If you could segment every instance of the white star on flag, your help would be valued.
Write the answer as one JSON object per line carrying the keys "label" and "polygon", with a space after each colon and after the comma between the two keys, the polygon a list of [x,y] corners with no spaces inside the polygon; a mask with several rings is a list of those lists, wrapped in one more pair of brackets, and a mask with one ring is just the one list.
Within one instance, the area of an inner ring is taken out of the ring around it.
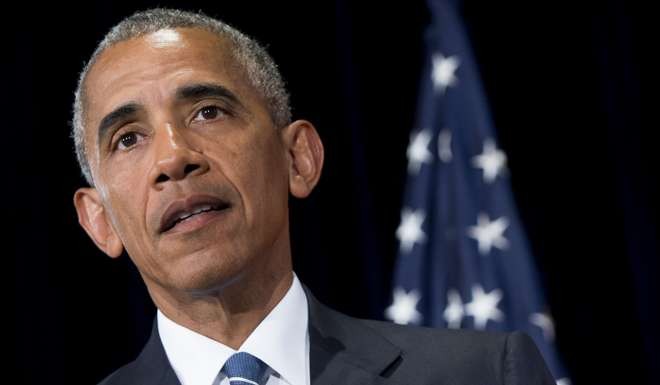
{"label": "white star on flag", "polygon": [[404,252],[410,252],[414,246],[415,243],[420,243],[426,240],[426,236],[422,228],[425,217],[425,213],[423,209],[413,210],[405,207],[402,213],[402,220],[396,231],[396,236],[400,242],[400,249]]}
{"label": "white star on flag", "polygon": [[423,163],[430,163],[432,159],[432,155],[428,148],[430,142],[432,137],[430,131],[427,129],[423,129],[411,135],[410,143],[407,149],[408,167],[409,173],[418,173]]}
{"label": "white star on flag", "polygon": [[529,316],[530,323],[535,325],[542,329],[543,333],[545,339],[549,341],[553,341],[555,336],[555,331],[553,319],[547,314],[543,313],[534,313]]}
{"label": "white star on flag", "polygon": [[448,129],[443,129],[438,136],[438,155],[441,161],[448,163],[453,159],[453,155],[451,147],[452,137],[452,132]]}
{"label": "white star on flag", "polygon": [[441,93],[444,93],[447,87],[455,85],[458,80],[455,73],[460,64],[458,56],[445,57],[442,53],[433,54],[432,61],[432,79],[435,89],[439,89]]}
{"label": "white star on flag", "polygon": [[488,293],[485,293],[483,289],[479,284],[472,287],[472,301],[466,304],[466,313],[474,318],[474,325],[476,329],[484,329],[488,321],[489,320],[500,321],[504,316],[497,306],[502,297],[502,293],[500,289],[495,289]]}
{"label": "white star on flag", "polygon": [[502,151],[498,149],[492,139],[488,139],[484,141],[483,147],[483,151],[480,155],[473,157],[472,162],[474,167],[483,169],[483,178],[486,183],[492,183],[502,172],[505,168],[507,160],[506,154]]}
{"label": "white star on flag", "polygon": [[398,324],[420,323],[422,319],[422,314],[415,308],[421,297],[417,290],[414,289],[407,293],[403,288],[395,288],[393,295],[393,303],[386,309],[385,314],[387,318]]}
{"label": "white star on flag", "polygon": [[448,295],[448,304],[443,314],[444,318],[448,324],[448,328],[456,329],[460,328],[461,322],[464,316],[464,310],[462,301],[459,294],[457,290],[449,290]]}
{"label": "white star on flag", "polygon": [[483,212],[478,215],[476,226],[471,226],[468,231],[469,236],[478,241],[478,248],[481,255],[488,255],[493,247],[495,247],[501,250],[507,248],[509,243],[503,234],[509,224],[507,217],[501,217],[496,220],[491,222],[489,216]]}

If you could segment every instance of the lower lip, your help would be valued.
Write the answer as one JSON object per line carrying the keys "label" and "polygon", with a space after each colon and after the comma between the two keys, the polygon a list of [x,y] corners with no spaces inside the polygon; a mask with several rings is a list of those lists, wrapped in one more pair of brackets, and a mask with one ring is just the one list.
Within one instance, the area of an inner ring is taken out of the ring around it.
{"label": "lower lip", "polygon": [[229,208],[226,208],[221,210],[215,210],[199,213],[194,215],[179,222],[173,227],[167,231],[162,234],[171,234],[189,232],[196,230],[205,226],[209,223],[217,219],[226,215]]}

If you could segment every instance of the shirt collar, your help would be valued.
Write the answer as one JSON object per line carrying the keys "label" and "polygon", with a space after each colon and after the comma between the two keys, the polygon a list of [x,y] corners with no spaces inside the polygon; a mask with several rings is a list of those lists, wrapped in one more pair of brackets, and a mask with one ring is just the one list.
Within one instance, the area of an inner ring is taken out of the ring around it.
{"label": "shirt collar", "polygon": [[306,296],[301,284],[295,275],[290,289],[280,302],[256,328],[239,349],[241,351],[247,352],[259,358],[267,364],[284,379],[292,385],[305,385],[309,368],[307,354],[309,348],[308,333],[308,309]]}
{"label": "shirt collar", "polygon": [[[308,333],[308,313],[307,300],[302,286],[294,272],[292,285],[282,299],[248,337],[238,350],[250,353],[263,361],[287,382],[293,385],[305,385],[309,367],[307,352],[309,348]],[[225,345],[175,323],[158,310],[157,319],[160,338],[171,365],[183,385],[198,384],[212,384],[227,359],[236,351]]]}

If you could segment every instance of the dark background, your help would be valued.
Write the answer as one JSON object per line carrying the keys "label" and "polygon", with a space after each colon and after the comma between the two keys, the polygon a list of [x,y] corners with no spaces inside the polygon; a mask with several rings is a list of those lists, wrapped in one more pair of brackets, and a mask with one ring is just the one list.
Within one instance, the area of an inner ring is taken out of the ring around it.
{"label": "dark background", "polygon": [[[14,327],[6,330],[14,338],[13,367],[19,384],[93,384],[138,354],[150,331],[154,308],[137,273],[127,256],[115,262],[97,250],[78,225],[72,202],[73,192],[81,183],[69,135],[70,108],[78,73],[107,29],[134,11],[158,5],[203,10],[230,23],[267,45],[289,86],[295,117],[310,119],[317,127],[326,147],[326,163],[320,184],[308,200],[291,202],[294,263],[297,274],[323,302],[354,316],[380,318],[390,299],[392,269],[397,247],[394,235],[399,219],[406,165],[405,152],[414,117],[422,58],[422,33],[430,18],[423,1],[360,3],[339,0],[308,2],[144,2],[42,6],[24,3],[16,13],[6,12],[3,27],[9,29],[9,68],[3,72],[10,89],[3,93],[3,152],[11,166],[2,183],[7,242],[14,264],[13,305]],[[648,65],[650,23],[643,21],[645,12],[636,3],[610,0],[590,5],[540,1],[523,4],[465,1],[461,11],[479,63],[502,146],[508,155],[514,192],[529,236],[557,327],[558,347],[575,384],[660,384],[658,255],[658,195],[655,123],[642,123],[642,67]]]}

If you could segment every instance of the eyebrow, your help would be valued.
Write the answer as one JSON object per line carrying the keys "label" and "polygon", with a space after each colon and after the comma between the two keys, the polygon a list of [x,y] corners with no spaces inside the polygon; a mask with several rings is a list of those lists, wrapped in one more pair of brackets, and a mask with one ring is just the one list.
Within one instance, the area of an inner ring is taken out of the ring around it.
{"label": "eyebrow", "polygon": [[98,128],[97,143],[101,143],[107,137],[110,132],[110,128],[114,126],[118,123],[129,119],[135,116],[142,106],[134,102],[129,102],[129,103],[122,105],[106,115],[101,121]]}
{"label": "eyebrow", "polygon": [[[226,87],[212,83],[197,83],[186,85],[178,88],[175,92],[175,100],[181,102],[201,99],[206,98],[218,98],[223,99],[234,105],[245,109],[243,105],[235,94]],[[104,117],[99,124],[97,138],[97,143],[101,144],[108,137],[111,132],[111,128],[120,122],[128,120],[134,117],[144,106],[135,102],[129,102],[115,109]]]}
{"label": "eyebrow", "polygon": [[175,95],[175,99],[179,101],[183,101],[213,97],[224,99],[233,104],[243,107],[243,106],[238,97],[226,87],[212,83],[197,83],[194,84],[183,86],[177,89]]}

